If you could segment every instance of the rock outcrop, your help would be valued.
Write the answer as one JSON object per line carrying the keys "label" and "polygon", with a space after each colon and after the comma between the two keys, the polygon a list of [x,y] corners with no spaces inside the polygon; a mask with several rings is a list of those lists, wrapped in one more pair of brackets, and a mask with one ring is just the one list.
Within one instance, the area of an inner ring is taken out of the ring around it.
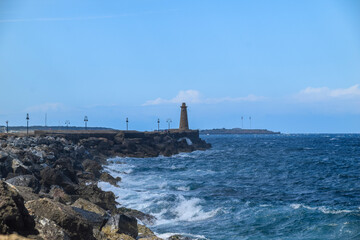
{"label": "rock outcrop", "polygon": [[[0,180],[0,221],[0,234],[16,234],[34,239],[54,239],[58,240],[77,239],[144,239],[159,239],[145,226],[137,224],[137,219],[146,224],[153,224],[156,219],[152,216],[133,209],[118,207],[114,193],[101,190],[97,185],[98,180],[108,182],[117,187],[121,182],[121,178],[114,178],[102,168],[109,157],[120,156],[143,157],[152,157],[162,155],[168,156],[182,152],[206,149],[211,147],[198,137],[198,131],[180,132],[136,132],[127,131],[108,134],[67,134],[61,133],[50,136],[46,133],[27,137],[22,137],[14,135],[0,135]],[[19,235],[11,235],[14,240]]]}

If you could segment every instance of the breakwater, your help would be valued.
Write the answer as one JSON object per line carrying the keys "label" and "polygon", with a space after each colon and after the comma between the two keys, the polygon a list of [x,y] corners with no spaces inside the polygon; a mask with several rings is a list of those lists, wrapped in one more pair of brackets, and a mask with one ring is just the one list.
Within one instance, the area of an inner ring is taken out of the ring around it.
{"label": "breakwater", "polygon": [[173,130],[165,132],[107,131],[36,131],[30,136],[7,134],[0,135],[0,198],[0,234],[7,234],[16,233],[30,238],[43,239],[158,239],[146,226],[137,223],[138,218],[143,223],[152,223],[154,217],[133,209],[119,208],[114,193],[102,191],[97,185],[98,180],[108,182],[116,186],[121,185],[121,178],[115,178],[102,170],[107,158],[116,156],[147,157],[152,157],[161,155],[168,156],[182,152],[188,152],[207,149],[211,146],[201,139],[198,131],[179,131]]}

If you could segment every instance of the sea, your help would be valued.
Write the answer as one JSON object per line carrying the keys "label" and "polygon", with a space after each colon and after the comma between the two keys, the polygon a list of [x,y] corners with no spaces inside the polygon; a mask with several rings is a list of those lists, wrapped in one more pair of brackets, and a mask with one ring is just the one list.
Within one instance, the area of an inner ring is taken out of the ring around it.
{"label": "sea", "polygon": [[201,135],[201,138],[212,144],[212,148],[208,150],[183,153],[170,157],[140,158],[117,158],[109,159],[109,164],[105,169],[112,175],[122,177],[119,188],[104,182],[98,183],[102,189],[114,192],[121,206],[137,209],[155,216],[157,220],[149,227],[160,237],[165,238],[178,233],[193,239],[232,240],[230,239],[360,239],[360,134],[282,134],[280,135]]}

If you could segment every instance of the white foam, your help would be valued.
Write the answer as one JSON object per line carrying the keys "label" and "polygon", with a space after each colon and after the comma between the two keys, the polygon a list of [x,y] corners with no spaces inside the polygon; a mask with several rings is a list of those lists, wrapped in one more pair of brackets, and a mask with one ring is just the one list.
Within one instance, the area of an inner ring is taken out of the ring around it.
{"label": "white foam", "polygon": [[171,236],[178,235],[187,236],[192,238],[196,240],[206,240],[207,238],[205,236],[201,235],[197,235],[185,233],[166,233],[160,234],[156,233],[154,234],[160,238],[165,239],[167,239],[171,237]]}
{"label": "white foam", "polygon": [[180,196],[180,201],[178,205],[174,208],[174,212],[175,212],[177,216],[176,220],[183,221],[199,221],[207,219],[212,217],[215,216],[219,209],[211,211],[207,212],[203,211],[203,210],[200,204],[201,200],[197,198],[192,198],[188,200],[187,200],[182,196]]}
{"label": "white foam", "polygon": [[309,210],[318,211],[319,211],[325,214],[337,214],[348,213],[357,212],[359,211],[347,210],[346,209],[342,210],[330,209],[324,206],[316,207],[312,207],[302,204],[290,204],[290,207],[294,209],[304,208]]}
{"label": "white foam", "polygon": [[188,186],[181,186],[176,188],[178,189],[176,190],[183,191],[189,191],[190,189],[190,187]]}

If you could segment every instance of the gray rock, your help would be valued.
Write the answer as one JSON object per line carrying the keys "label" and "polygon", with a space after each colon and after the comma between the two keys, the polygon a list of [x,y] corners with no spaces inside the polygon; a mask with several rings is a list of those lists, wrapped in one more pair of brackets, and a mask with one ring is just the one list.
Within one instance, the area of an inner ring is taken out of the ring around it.
{"label": "gray rock", "polygon": [[7,152],[1,151],[0,152],[0,162],[5,161],[9,155]]}
{"label": "gray rock", "polygon": [[138,235],[138,231],[137,222],[136,218],[123,214],[117,214],[117,215],[110,217],[105,226],[103,227],[108,228],[112,230],[116,230],[116,232],[121,234],[122,233],[130,236],[136,239]]}
{"label": "gray rock", "polygon": [[20,175],[7,180],[5,181],[15,186],[19,186],[28,187],[32,188],[35,192],[38,192],[40,189],[40,184],[38,180],[32,175]]}

